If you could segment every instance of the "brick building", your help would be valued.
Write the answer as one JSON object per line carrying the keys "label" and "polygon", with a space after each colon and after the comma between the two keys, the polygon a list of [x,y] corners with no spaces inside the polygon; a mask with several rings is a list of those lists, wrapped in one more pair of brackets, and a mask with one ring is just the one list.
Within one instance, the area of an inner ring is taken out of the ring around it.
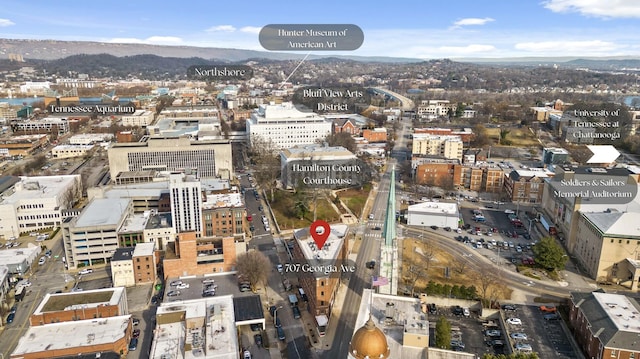
{"label": "brick building", "polygon": [[385,128],[376,128],[372,129],[367,129],[363,130],[362,134],[365,140],[366,140],[371,143],[380,142],[386,142],[387,140],[387,129]]}
{"label": "brick building", "polygon": [[350,118],[334,118],[332,124],[334,134],[341,133],[345,132],[351,134],[352,136],[359,135],[362,130],[356,125],[354,120]]}
{"label": "brick building", "polygon": [[211,273],[233,271],[235,267],[237,256],[246,252],[247,247],[246,242],[242,239],[231,237],[218,238],[214,237],[203,237],[197,238],[196,232],[183,232],[178,234],[176,241],[168,243],[165,249],[165,256],[163,262],[163,270],[165,279],[171,277],[179,277],[189,275],[202,275]]}
{"label": "brick building", "polygon": [[549,177],[549,173],[542,169],[532,169],[528,170],[514,170],[504,177],[504,186],[506,198],[513,202],[541,203],[545,183],[545,179]]}
{"label": "brick building", "polygon": [[640,311],[640,304],[633,298],[624,295],[599,292],[586,293],[572,292],[570,299],[569,321],[573,330],[574,336],[586,357],[596,359],[607,359],[611,358],[626,359],[640,358],[640,326],[638,318]]}
{"label": "brick building", "polygon": [[348,228],[346,225],[332,225],[330,234],[323,248],[317,248],[309,233],[309,228],[300,229],[294,232],[292,255],[295,263],[312,268],[338,268],[334,270],[329,270],[325,272],[302,270],[298,271],[298,281],[308,298],[309,312],[314,316],[325,315],[330,318],[332,304],[333,304],[340,280],[341,272],[341,265],[346,264],[347,254],[346,236]]}

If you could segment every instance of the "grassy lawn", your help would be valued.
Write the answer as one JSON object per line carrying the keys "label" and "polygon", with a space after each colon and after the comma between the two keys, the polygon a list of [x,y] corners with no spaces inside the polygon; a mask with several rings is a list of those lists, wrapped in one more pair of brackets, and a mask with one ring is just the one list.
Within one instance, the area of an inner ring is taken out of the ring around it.
{"label": "grassy lawn", "polygon": [[[457,270],[457,266],[452,255],[434,246],[429,247],[423,242],[418,239],[408,238],[403,239],[402,262],[402,268],[401,283],[411,287],[409,270],[410,266],[424,266],[424,260],[423,254],[432,251],[433,254],[427,274],[416,281],[415,292],[424,292],[429,281],[433,281],[437,283],[444,284],[464,286],[475,286],[479,295],[481,294],[480,285],[473,276],[474,272],[468,267],[461,272]],[[487,292],[491,292],[498,293],[497,299],[510,299],[512,290],[501,284],[497,283],[490,286]],[[450,278],[446,278],[444,274],[444,267],[450,267]]]}
{"label": "grassy lawn", "polygon": [[348,208],[352,211],[354,215],[359,216],[361,215],[371,188],[370,189],[371,185],[366,185],[362,190],[354,189],[350,189],[343,191],[338,192],[339,197]]}
{"label": "grassy lawn", "polygon": [[[538,139],[534,135],[528,128],[509,128],[509,133],[506,137],[507,140],[511,141],[511,146],[518,147],[534,146],[539,145]],[[500,132],[501,128],[486,128],[487,134],[495,143],[498,143],[500,136]]]}
{"label": "grassy lawn", "polygon": [[[301,219],[294,214],[294,197],[291,193],[283,191],[275,191],[274,196],[274,201],[270,204],[281,230],[300,228],[310,226],[313,220],[314,205],[312,200],[308,204],[309,212]],[[330,223],[339,221],[340,215],[336,212],[328,201],[323,198],[319,198],[317,202],[316,217]]]}

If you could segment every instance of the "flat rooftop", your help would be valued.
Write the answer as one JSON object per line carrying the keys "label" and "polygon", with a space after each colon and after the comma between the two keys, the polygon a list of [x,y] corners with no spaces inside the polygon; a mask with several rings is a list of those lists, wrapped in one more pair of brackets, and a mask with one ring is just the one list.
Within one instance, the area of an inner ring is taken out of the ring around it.
{"label": "flat rooftop", "polygon": [[408,212],[416,212],[436,214],[457,215],[458,213],[458,207],[457,203],[437,202],[433,202],[429,201],[427,202],[419,203],[408,207]]}
{"label": "flat rooftop", "polygon": [[[75,180],[79,181],[80,175],[58,175],[54,176],[21,177],[20,182],[15,184],[12,190],[9,191],[0,204],[11,204],[26,200],[38,200],[44,198],[50,198],[60,195],[64,189],[71,185]],[[22,184],[22,189],[16,189]]]}
{"label": "flat rooftop", "polygon": [[118,225],[124,216],[131,201],[129,198],[94,198],[83,210],[78,217],[76,222],[75,227],[82,227],[99,226]]}
{"label": "flat rooftop", "polygon": [[172,227],[172,218],[170,212],[165,212],[161,213],[158,213],[154,215],[151,215],[145,229],[149,229],[168,228]]}
{"label": "flat rooftop", "polygon": [[63,350],[69,348],[76,348],[87,347],[87,351],[91,351],[93,347],[105,344],[113,343],[123,338],[130,321],[131,315],[120,316],[105,318],[56,323],[39,326],[31,326],[27,331],[20,339],[16,348],[11,356],[26,355],[33,353],[38,353],[56,350]]}
{"label": "flat rooftop", "polygon": [[342,158],[356,159],[355,155],[342,146],[336,146],[330,147],[317,144],[312,144],[308,145],[301,145],[286,149],[281,152],[286,158],[286,159],[291,161],[298,160],[304,160],[309,159],[316,160],[344,159]]}
{"label": "flat rooftop", "polygon": [[613,322],[617,328],[621,331],[631,332],[640,334],[640,309],[637,303],[633,303],[627,296],[618,294],[592,292],[594,297],[608,316]]}
{"label": "flat rooftop", "polygon": [[[426,348],[411,347],[403,345],[404,331],[415,334],[429,335],[429,322],[427,318],[427,314],[421,312],[420,302],[419,299],[414,298],[394,296],[374,293],[371,289],[364,289],[355,325],[356,330],[363,327],[371,314],[374,322],[378,328],[384,332],[390,349],[390,358],[420,358],[425,357]],[[388,306],[393,309],[387,309]]]}
{"label": "flat rooftop", "polygon": [[[164,358],[168,357],[190,359],[207,357],[238,359],[239,347],[235,322],[233,299],[231,295],[217,297],[211,297],[192,300],[163,303],[157,308],[156,317],[157,326],[151,350],[150,358]],[[201,328],[197,326],[186,329],[186,320],[192,325],[197,325],[201,318],[204,324]],[[175,313],[183,313],[184,320],[174,321]],[[185,346],[191,347],[191,350],[185,351]]]}
{"label": "flat rooftop", "polygon": [[146,243],[137,243],[134,250],[133,255],[134,257],[141,256],[152,256],[155,248],[155,243],[153,242],[148,242]]}
{"label": "flat rooftop", "polygon": [[[323,247],[319,249],[310,234],[310,228],[305,228],[294,231],[294,237],[301,249],[304,257],[312,267],[324,265],[333,265],[344,242],[347,231],[344,227],[347,225],[330,225],[331,231]],[[317,276],[326,276],[326,274],[319,272],[313,272]]]}
{"label": "flat rooftop", "polygon": [[206,201],[202,201],[202,209],[224,208],[233,207],[239,208],[240,207],[244,207],[243,195],[239,193],[227,193],[223,194],[212,194],[206,195]]}
{"label": "flat rooftop", "polygon": [[117,305],[123,297],[125,289],[122,287],[109,288],[79,292],[75,292],[52,294],[46,294],[44,298],[34,312],[34,314],[67,310],[71,310],[81,308],[93,308],[104,304],[111,305]]}
{"label": "flat rooftop", "polygon": [[[40,247],[30,243],[24,248],[7,248],[0,250],[0,262],[4,265],[16,265],[21,264],[24,262],[29,262],[29,258],[34,259],[38,257],[42,251]],[[23,268],[23,270],[27,271],[27,268]]]}
{"label": "flat rooftop", "polygon": [[146,212],[142,213],[135,213],[129,214],[126,218],[124,222],[117,232],[121,233],[134,233],[141,232],[145,229],[150,216],[150,212]]}

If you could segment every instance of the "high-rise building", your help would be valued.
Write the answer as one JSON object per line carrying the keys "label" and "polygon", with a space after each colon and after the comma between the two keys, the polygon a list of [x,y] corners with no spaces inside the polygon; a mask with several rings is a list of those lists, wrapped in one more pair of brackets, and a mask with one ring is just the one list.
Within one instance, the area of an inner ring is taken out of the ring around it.
{"label": "high-rise building", "polygon": [[169,183],[170,192],[171,210],[174,227],[178,233],[183,232],[195,231],[199,235],[202,231],[201,188],[201,184],[199,180],[192,176],[181,173],[172,173],[170,176],[170,185]]}

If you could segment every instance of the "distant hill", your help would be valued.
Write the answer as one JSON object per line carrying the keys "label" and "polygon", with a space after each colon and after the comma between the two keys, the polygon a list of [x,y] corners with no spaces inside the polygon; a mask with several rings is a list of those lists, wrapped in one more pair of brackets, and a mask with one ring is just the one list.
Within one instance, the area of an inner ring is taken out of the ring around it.
{"label": "distant hill", "polygon": [[[8,59],[9,54],[21,54],[24,59],[53,60],[64,58],[74,55],[90,55],[107,54],[118,57],[141,55],[148,54],[172,58],[199,58],[211,60],[235,62],[253,59],[286,60],[304,58],[305,54],[298,52],[275,52],[235,49],[186,46],[170,46],[139,44],[126,44],[80,41],[36,40],[0,39],[0,59]],[[424,61],[420,59],[407,58],[352,56],[338,56],[336,57],[369,62],[413,62]],[[319,53],[307,57],[311,59],[327,58]]]}

